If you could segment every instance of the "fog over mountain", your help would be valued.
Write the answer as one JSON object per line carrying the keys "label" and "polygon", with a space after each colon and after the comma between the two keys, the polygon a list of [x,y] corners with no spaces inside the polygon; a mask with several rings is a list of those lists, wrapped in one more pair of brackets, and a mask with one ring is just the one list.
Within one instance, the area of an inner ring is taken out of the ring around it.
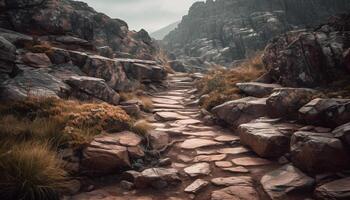
{"label": "fog over mountain", "polygon": [[198,0],[151,0],[101,0],[81,0],[87,3],[98,11],[106,14],[113,18],[119,18],[124,20],[128,22],[130,29],[138,30],[142,28],[146,29],[149,33],[160,29],[176,21],[179,21],[188,11],[191,5]]}

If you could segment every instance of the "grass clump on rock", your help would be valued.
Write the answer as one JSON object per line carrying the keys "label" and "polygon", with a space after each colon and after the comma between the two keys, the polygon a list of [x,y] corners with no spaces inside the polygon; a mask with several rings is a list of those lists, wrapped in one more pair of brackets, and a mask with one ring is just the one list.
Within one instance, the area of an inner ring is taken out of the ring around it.
{"label": "grass clump on rock", "polygon": [[240,92],[236,85],[236,83],[253,81],[261,76],[265,71],[262,62],[260,53],[256,55],[238,66],[232,69],[214,69],[208,72],[208,73],[202,80],[198,81],[197,86],[202,96],[208,94],[208,98],[204,99],[201,103],[201,106],[206,109],[209,110],[216,106],[228,101],[236,99],[241,98]]}

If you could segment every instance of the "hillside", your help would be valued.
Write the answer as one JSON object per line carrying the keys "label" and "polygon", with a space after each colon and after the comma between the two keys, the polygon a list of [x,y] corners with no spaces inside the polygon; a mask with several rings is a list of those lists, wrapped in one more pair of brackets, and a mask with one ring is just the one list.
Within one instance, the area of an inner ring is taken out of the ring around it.
{"label": "hillside", "polygon": [[176,22],[175,22],[167,26],[156,31],[151,33],[150,36],[155,39],[158,40],[163,40],[166,35],[167,35],[176,28],[177,28],[177,27],[180,22],[180,21]]}

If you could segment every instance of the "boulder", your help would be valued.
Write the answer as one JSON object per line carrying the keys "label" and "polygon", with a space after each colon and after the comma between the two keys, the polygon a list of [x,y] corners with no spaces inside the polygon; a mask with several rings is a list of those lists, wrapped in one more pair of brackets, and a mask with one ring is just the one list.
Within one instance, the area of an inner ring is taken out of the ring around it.
{"label": "boulder", "polygon": [[333,181],[317,187],[314,193],[317,199],[324,200],[332,199],[337,200],[345,200],[350,199],[350,177],[346,177],[348,178],[344,178]]}
{"label": "boulder", "polygon": [[178,175],[178,171],[175,169],[171,168],[167,169],[168,168],[150,168],[143,171],[137,176],[135,177],[134,184],[136,188],[146,188],[151,186],[152,187],[156,189],[162,189],[169,186],[178,184],[182,181],[181,180]]}
{"label": "boulder", "polygon": [[46,54],[50,59],[52,63],[57,65],[60,64],[70,63],[71,62],[70,53],[66,50],[58,48],[54,48],[54,47],[47,51]]}
{"label": "boulder", "polygon": [[13,76],[16,72],[18,69],[15,64],[16,56],[16,47],[10,42],[4,38],[5,37],[0,36],[0,73],[1,73]]}
{"label": "boulder", "polygon": [[28,96],[49,97],[57,97],[55,98],[63,97],[67,97],[70,90],[69,86],[59,79],[48,73],[42,69],[34,69],[26,67],[22,67],[21,72],[15,77],[11,79],[4,81],[0,87],[0,98],[3,100],[17,100],[27,98]]}
{"label": "boulder", "polygon": [[344,146],[349,148],[350,146],[350,123],[349,123],[342,125],[334,129],[332,133],[334,136],[334,137],[339,139],[343,142]]}
{"label": "boulder", "polygon": [[90,174],[103,174],[116,173],[118,169],[126,168],[131,166],[127,149],[125,146],[120,146],[118,139],[115,139],[112,135],[105,136],[100,136],[94,139],[83,151],[83,156],[82,165],[85,170]]}
{"label": "boulder", "polygon": [[256,153],[260,156],[270,158],[277,158],[284,155],[285,153],[289,152],[289,146],[291,135],[295,132],[300,128],[298,125],[286,123],[278,123],[256,122],[252,122],[240,125],[238,129],[241,143],[250,147]]}
{"label": "boulder", "polygon": [[13,31],[6,29],[0,28],[0,36],[4,38],[14,45],[18,47],[23,47],[27,44],[33,44],[33,37],[26,35]]}
{"label": "boulder", "polygon": [[25,64],[31,66],[31,67],[40,68],[46,68],[53,64],[51,62],[51,61],[48,56],[44,53],[33,53],[27,52],[29,53],[24,54],[21,59]]}
{"label": "boulder", "polygon": [[313,124],[333,128],[344,124],[350,121],[350,99],[326,99],[318,98],[313,100],[304,106],[299,110],[300,118],[309,124]]}
{"label": "boulder", "polygon": [[350,162],[349,157],[341,141],[329,133],[322,133],[304,132],[300,131],[293,134],[291,141],[291,159],[294,165],[306,172],[313,174],[340,170],[345,169],[349,166]]}
{"label": "boulder", "polygon": [[149,137],[150,142],[153,149],[159,150],[165,147],[170,143],[170,139],[169,135],[165,132],[153,130],[151,131],[150,131],[148,135]]}
{"label": "boulder", "polygon": [[266,103],[268,107],[270,116],[275,117],[281,117],[285,118],[294,119],[298,117],[298,110],[303,106],[309,102],[317,97],[317,95],[321,94],[316,90],[305,88],[280,88],[273,90],[273,92],[268,98],[266,102]]}
{"label": "boulder", "polygon": [[128,62],[124,62],[123,65],[124,69],[127,74],[129,78],[135,79],[141,82],[160,82],[164,80],[167,76],[167,72],[165,70],[162,66],[153,65],[148,63],[138,62],[132,61]]}
{"label": "boulder", "polygon": [[290,194],[301,191],[311,191],[315,182],[314,180],[303,173],[298,169],[291,165],[286,165],[278,169],[268,173],[262,177],[261,181],[260,181],[265,191],[270,197],[272,199],[286,199],[288,196]]}
{"label": "boulder", "polygon": [[96,99],[101,100],[114,105],[118,105],[120,99],[119,94],[112,89],[107,84],[103,79],[83,76],[72,76],[71,78],[66,81],[73,89],[73,95],[81,100],[87,100]]}
{"label": "boulder", "polygon": [[253,82],[249,82],[245,83],[237,83],[236,86],[244,93],[249,96],[257,97],[262,98],[260,97],[265,97],[271,94],[274,89],[282,87],[281,85],[277,84],[272,84]]}
{"label": "boulder", "polygon": [[266,106],[266,98],[247,97],[247,98],[240,99],[232,101],[227,102],[212,109],[212,112],[217,118],[234,127],[238,127],[241,124],[249,122],[260,117],[266,116],[268,114],[268,110]]}

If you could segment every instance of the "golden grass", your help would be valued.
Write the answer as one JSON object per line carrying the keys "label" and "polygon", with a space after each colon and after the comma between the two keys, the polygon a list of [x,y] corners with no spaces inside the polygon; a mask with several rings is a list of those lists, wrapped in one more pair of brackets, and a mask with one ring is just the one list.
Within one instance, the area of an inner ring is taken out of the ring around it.
{"label": "golden grass", "polygon": [[169,59],[167,55],[163,50],[159,50],[155,56],[156,60],[161,61],[159,62],[163,64],[162,65],[167,72],[173,74],[171,73],[175,73],[175,72],[170,66],[168,63],[170,59]]}
{"label": "golden grass", "polygon": [[14,199],[37,200],[45,200],[47,199],[58,200],[60,191],[69,187],[66,181],[67,176],[60,161],[56,156],[55,152],[51,151],[47,145],[36,143],[21,143],[13,145],[12,142],[8,144],[4,143],[0,145],[0,199]]}
{"label": "golden grass", "polygon": [[126,92],[121,92],[120,95],[122,101],[135,100],[139,100],[141,104],[141,108],[142,110],[147,112],[151,112],[153,108],[153,103],[151,98],[150,97],[136,91],[137,92],[132,92],[124,93]]}
{"label": "golden grass", "polygon": [[153,129],[153,127],[145,120],[140,120],[138,121],[137,121],[133,124],[132,129],[133,132],[142,136],[146,136],[149,131]]}
{"label": "golden grass", "polygon": [[151,112],[153,108],[154,108],[152,99],[150,97],[146,96],[142,96],[138,97],[141,102],[142,106],[142,109],[147,112]]}
{"label": "golden grass", "polygon": [[237,67],[233,69],[214,69],[209,72],[204,78],[197,82],[197,86],[199,90],[202,95],[209,94],[209,98],[204,101],[201,106],[206,109],[209,110],[216,106],[221,104],[227,101],[237,99],[241,97],[239,93],[239,89],[236,87],[236,83],[253,81],[259,77],[265,72],[261,59],[261,54],[257,54],[257,55],[248,60]]}

